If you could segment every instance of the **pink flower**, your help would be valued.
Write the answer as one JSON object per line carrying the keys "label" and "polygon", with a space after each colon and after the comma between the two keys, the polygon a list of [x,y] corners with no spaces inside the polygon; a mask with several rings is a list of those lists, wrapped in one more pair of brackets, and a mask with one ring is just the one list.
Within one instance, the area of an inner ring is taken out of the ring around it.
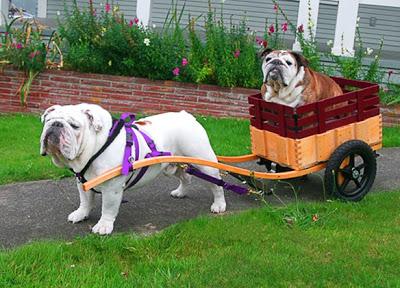
{"label": "pink flower", "polygon": [[134,23],[137,24],[139,23],[139,20],[136,16],[134,19]]}
{"label": "pink flower", "polygon": [[179,76],[180,71],[179,67],[175,67],[172,71],[173,75],[175,76]]}
{"label": "pink flower", "polygon": [[129,25],[129,27],[132,27],[134,23],[133,20],[130,20]]}
{"label": "pink flower", "polygon": [[269,27],[268,31],[270,31],[267,33],[272,34],[275,32],[275,28],[273,24],[272,23]]}
{"label": "pink flower", "polygon": [[182,58],[182,66],[186,66],[188,64],[188,60],[186,58]]}
{"label": "pink flower", "polygon": [[274,8],[275,12],[278,12],[278,4],[275,3]]}
{"label": "pink flower", "polygon": [[282,24],[282,31],[285,32],[288,30],[288,23],[286,22]]}
{"label": "pink flower", "polygon": [[32,59],[41,53],[38,51],[33,51],[35,52],[31,52],[29,55],[30,58]]}
{"label": "pink flower", "polygon": [[238,48],[234,53],[234,57],[237,58],[240,56],[240,51]]}
{"label": "pink flower", "polygon": [[111,9],[111,5],[108,3],[106,3],[105,6],[105,12],[108,13],[109,13]]}
{"label": "pink flower", "polygon": [[297,29],[299,33],[304,33],[304,27],[302,23],[299,27],[298,25],[298,29]]}
{"label": "pink flower", "polygon": [[16,46],[17,49],[22,49],[23,47],[24,46],[20,43],[17,43]]}

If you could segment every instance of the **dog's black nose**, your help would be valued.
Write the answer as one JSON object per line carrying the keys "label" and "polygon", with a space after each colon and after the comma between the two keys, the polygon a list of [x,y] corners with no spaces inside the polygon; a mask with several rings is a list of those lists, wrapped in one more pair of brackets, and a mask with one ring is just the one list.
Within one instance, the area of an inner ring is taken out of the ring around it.
{"label": "dog's black nose", "polygon": [[282,63],[279,59],[275,59],[273,60],[268,64],[278,65],[282,65]]}
{"label": "dog's black nose", "polygon": [[54,122],[53,122],[51,126],[61,128],[64,126],[62,122],[56,121]]}

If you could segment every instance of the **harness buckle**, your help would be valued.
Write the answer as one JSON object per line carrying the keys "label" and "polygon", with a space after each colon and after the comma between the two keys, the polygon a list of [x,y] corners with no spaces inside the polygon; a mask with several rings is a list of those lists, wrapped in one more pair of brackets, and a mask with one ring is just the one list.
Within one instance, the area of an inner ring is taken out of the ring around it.
{"label": "harness buckle", "polygon": [[127,133],[126,136],[126,145],[128,146],[132,146],[133,144],[133,137],[132,133]]}
{"label": "harness buckle", "polygon": [[131,155],[128,159],[128,162],[133,165],[135,161],[135,158],[132,156]]}

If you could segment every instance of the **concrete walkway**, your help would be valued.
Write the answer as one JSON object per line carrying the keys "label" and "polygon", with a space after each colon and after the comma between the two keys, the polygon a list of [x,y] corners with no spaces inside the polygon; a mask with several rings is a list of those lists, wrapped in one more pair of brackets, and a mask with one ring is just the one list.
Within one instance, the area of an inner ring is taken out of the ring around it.
{"label": "concrete walkway", "polygon": [[[88,220],[77,224],[67,223],[67,215],[78,207],[79,201],[75,180],[70,178],[54,181],[41,181],[15,184],[0,186],[0,248],[9,248],[39,239],[72,239],[78,236],[89,234],[91,226],[95,225],[100,216],[100,195],[96,199],[97,205]],[[122,205],[114,229],[114,233],[129,231],[140,233],[150,233],[164,228],[172,224],[201,215],[211,215],[209,209],[212,202],[212,196],[210,192],[205,190],[201,180],[194,179],[189,195],[184,199],[174,199],[169,196],[169,192],[176,188],[177,182],[174,178],[162,177],[145,187],[127,192],[124,197],[129,202]],[[371,192],[400,190],[400,148],[387,148],[379,151],[381,155],[378,159],[378,174]],[[321,178],[317,175],[310,175],[307,180],[293,180],[289,181],[299,190],[300,199],[306,201],[323,201]],[[230,192],[226,192],[226,196],[228,213],[262,206],[261,202],[252,196],[239,196]],[[286,185],[281,183],[276,193],[285,202],[293,201],[293,191]],[[267,196],[267,200],[273,203],[279,203],[274,196]],[[245,165],[250,169],[257,166],[253,163]],[[237,180],[228,179],[233,182]]]}

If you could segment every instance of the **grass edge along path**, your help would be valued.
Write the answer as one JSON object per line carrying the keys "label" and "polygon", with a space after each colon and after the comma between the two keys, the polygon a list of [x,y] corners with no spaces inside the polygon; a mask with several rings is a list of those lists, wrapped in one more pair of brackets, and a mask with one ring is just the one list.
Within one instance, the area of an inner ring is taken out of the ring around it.
{"label": "grass edge along path", "polygon": [[147,237],[124,233],[105,237],[91,235],[71,241],[43,241],[23,246],[10,251],[0,251],[0,287],[211,287],[398,287],[400,283],[399,249],[400,243],[400,193],[391,192],[369,195],[360,203],[327,202],[321,203],[301,203],[279,208],[264,207],[226,216],[205,216],[174,225],[158,233]]}

